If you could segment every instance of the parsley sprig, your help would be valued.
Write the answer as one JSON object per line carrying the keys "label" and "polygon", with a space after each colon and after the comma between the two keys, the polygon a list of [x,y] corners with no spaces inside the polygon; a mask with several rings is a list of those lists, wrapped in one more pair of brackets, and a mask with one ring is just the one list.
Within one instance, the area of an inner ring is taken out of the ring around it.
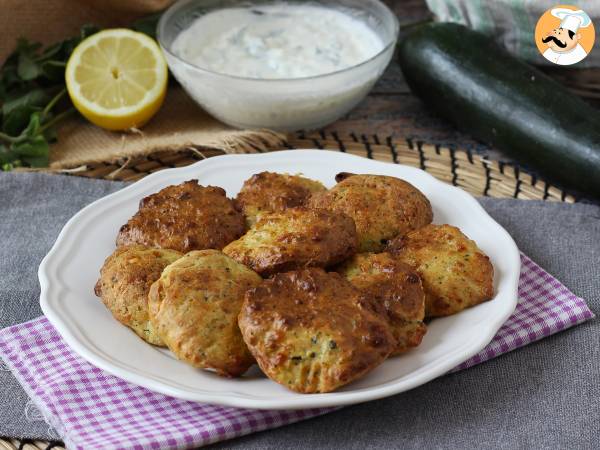
{"label": "parsley sprig", "polygon": [[74,48],[85,38],[96,32],[98,28],[91,26],[83,26],[79,35],[44,48],[40,43],[34,43],[24,39],[19,39],[16,49],[8,58],[0,70],[0,169],[7,171],[19,166],[44,167],[48,165],[50,143],[56,140],[55,125],[76,111],[70,101],[65,88],[64,73],[67,61]]}
{"label": "parsley sprig", "polygon": [[[0,170],[9,171],[16,167],[47,167],[49,160],[49,144],[56,141],[56,125],[65,118],[76,112],[67,94],[64,75],[67,62],[75,47],[84,39],[100,30],[92,25],[86,25],[81,28],[79,35],[44,48],[40,43],[34,43],[22,38],[18,40],[16,49],[6,60],[0,70]],[[132,24],[131,28],[155,38],[155,32],[160,13],[156,13],[137,20]]]}

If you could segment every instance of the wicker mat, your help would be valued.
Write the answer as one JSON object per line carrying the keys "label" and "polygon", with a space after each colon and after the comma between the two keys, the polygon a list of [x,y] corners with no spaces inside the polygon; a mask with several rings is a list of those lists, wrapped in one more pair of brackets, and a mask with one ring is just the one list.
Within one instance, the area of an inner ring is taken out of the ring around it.
{"label": "wicker mat", "polygon": [[[534,199],[574,202],[574,197],[512,165],[486,160],[480,156],[464,150],[447,148],[420,142],[373,135],[355,135],[341,136],[334,132],[330,133],[321,132],[308,134],[302,133],[289,135],[284,149],[303,148],[315,148],[334,151],[341,151],[382,161],[399,163],[423,169],[442,181],[458,186],[475,195],[505,198]],[[87,177],[127,181],[135,181],[150,173],[166,168],[181,167],[212,156],[223,154],[221,150],[215,148],[195,147],[176,153],[171,152],[157,153],[134,160],[126,160],[121,163],[99,163],[64,172]],[[254,148],[247,151],[255,152],[260,150]]]}
{"label": "wicker mat", "polygon": [[[382,161],[399,163],[423,169],[442,181],[458,186],[475,195],[507,198],[532,199],[554,201],[575,202],[574,198],[555,187],[511,165],[486,160],[477,155],[463,150],[444,148],[420,142],[382,137],[374,135],[352,135],[341,137],[336,133],[323,133],[310,134],[300,133],[288,136],[286,148],[315,148],[332,151],[341,151]],[[158,153],[132,161],[128,160],[121,165],[101,163],[70,173],[81,176],[128,181],[137,180],[149,174],[166,168],[181,167],[212,156],[223,154],[223,151],[212,148],[196,148],[177,153]],[[62,449],[61,444],[41,441],[21,441],[14,439],[0,438],[0,450],[15,450]]]}

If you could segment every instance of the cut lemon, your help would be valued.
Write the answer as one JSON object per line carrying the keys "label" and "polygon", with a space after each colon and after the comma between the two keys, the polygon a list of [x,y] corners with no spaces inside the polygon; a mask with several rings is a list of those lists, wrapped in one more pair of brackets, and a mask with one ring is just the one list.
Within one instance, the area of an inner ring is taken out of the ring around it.
{"label": "cut lemon", "polygon": [[97,33],[87,38],[76,47],[68,61],[65,74],[67,87],[71,100],[80,113],[91,122],[103,128],[113,130],[121,130],[142,126],[158,111],[165,97],[168,78],[167,64],[159,47],[153,39],[144,34],[126,29],[109,29]]}

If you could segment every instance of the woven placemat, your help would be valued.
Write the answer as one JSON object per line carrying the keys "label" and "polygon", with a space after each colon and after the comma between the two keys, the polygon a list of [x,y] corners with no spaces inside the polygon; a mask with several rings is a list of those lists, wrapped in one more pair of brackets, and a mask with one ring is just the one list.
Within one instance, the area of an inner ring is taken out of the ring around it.
{"label": "woven placemat", "polygon": [[[466,150],[450,148],[407,139],[384,137],[376,135],[359,135],[351,134],[342,136],[335,132],[301,133],[287,135],[287,141],[281,149],[310,148],[345,152],[382,161],[398,163],[423,169],[442,181],[458,186],[475,195],[505,198],[574,202],[575,198],[556,187],[530,174],[516,166],[486,159],[479,155]],[[61,172],[81,176],[126,181],[135,181],[150,173],[167,168],[181,167],[209,157],[224,154],[222,150],[216,148],[194,147],[177,152],[160,152],[133,160],[129,159],[112,163],[99,163]],[[248,152],[258,152],[259,148],[249,148]]]}
{"label": "woven placemat", "polygon": [[0,450],[48,450],[52,449],[57,450],[65,450],[63,444],[58,442],[37,441],[29,440],[21,440],[9,438],[0,438]]}
{"label": "woven placemat", "polygon": [[[423,169],[442,181],[458,186],[475,195],[483,195],[492,197],[574,202],[574,197],[515,166],[485,159],[466,150],[446,148],[426,143],[373,135],[353,135],[341,136],[334,132],[328,133],[300,133],[289,135],[284,149],[303,148],[315,148],[331,151],[341,151],[377,160],[403,164]],[[167,168],[182,167],[212,156],[224,154],[222,150],[214,148],[191,148],[177,153],[159,153],[133,160],[129,160],[114,164],[102,163],[96,164],[67,173],[86,177],[128,181],[135,181],[151,173]],[[42,441],[21,441],[16,439],[0,438],[0,450],[16,450],[63,449],[62,444]]]}

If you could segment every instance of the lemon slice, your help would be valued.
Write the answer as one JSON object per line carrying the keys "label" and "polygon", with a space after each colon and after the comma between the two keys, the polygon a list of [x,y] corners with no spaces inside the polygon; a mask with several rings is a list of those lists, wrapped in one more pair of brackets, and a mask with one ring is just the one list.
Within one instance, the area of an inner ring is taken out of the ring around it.
{"label": "lemon slice", "polygon": [[142,126],[158,111],[165,97],[168,77],[167,64],[159,47],[153,39],[144,34],[126,29],[109,29],[97,33],[87,38],[76,47],[68,61],[65,74],[67,89],[74,105],[89,121],[103,128],[111,130],[121,130]]}

